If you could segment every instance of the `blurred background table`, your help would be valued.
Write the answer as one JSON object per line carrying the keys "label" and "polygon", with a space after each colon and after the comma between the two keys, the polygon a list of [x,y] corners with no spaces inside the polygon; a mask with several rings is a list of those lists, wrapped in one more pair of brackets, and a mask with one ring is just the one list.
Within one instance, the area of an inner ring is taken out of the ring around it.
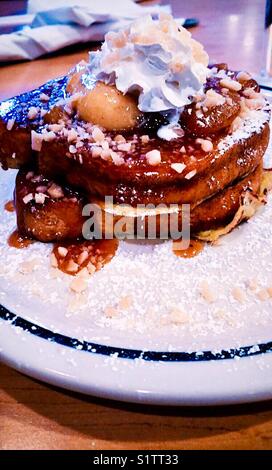
{"label": "blurred background table", "polygon": [[[23,376],[0,364],[0,449],[182,449],[272,449],[272,402],[232,407],[199,409],[169,408],[158,408],[121,404],[86,397],[56,389]],[[192,30],[194,37],[203,43],[210,56],[212,62],[227,62],[232,69],[243,69],[258,73],[263,65],[264,57],[263,48],[264,34],[263,29],[265,0],[172,0],[164,3],[171,3],[175,16],[200,18],[200,25]],[[6,98],[35,87],[50,79],[65,73],[75,64],[87,55],[90,45],[80,45],[30,63],[20,63],[0,67],[0,99]],[[0,1],[0,16],[25,12],[26,1]]]}

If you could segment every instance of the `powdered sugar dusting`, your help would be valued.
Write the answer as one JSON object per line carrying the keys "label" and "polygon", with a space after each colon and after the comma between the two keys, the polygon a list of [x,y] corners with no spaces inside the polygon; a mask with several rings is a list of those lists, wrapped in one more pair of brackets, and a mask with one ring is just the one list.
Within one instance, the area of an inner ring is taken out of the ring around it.
{"label": "powdered sugar dusting", "polygon": [[[14,311],[48,328],[88,340],[105,342],[113,345],[174,350],[178,348],[184,350],[219,349],[257,343],[271,339],[270,335],[272,323],[272,224],[272,198],[251,220],[220,240],[216,246],[207,246],[197,257],[190,259],[177,258],[172,252],[172,242],[155,243],[133,242],[121,242],[117,254],[110,264],[88,278],[86,289],[82,292],[70,291],[71,278],[51,266],[51,245],[36,242],[22,251],[8,246],[6,240],[15,227],[15,215],[3,210],[0,228],[0,259],[1,263],[0,278],[0,301]],[[14,172],[1,172],[0,202],[4,209],[4,203],[11,198],[14,185]],[[236,139],[253,129],[245,124],[242,130],[237,131],[230,139]],[[265,158],[268,166],[271,153],[270,149]],[[263,125],[260,119],[255,128]]]}

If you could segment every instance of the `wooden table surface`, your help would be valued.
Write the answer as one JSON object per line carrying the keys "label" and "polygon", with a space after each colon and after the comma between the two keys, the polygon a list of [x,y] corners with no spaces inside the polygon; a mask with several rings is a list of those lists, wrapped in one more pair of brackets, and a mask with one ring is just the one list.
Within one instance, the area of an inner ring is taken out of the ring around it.
{"label": "wooden table surface", "polygon": [[[0,366],[0,448],[5,449],[206,449],[272,449],[272,402],[232,407],[197,409],[148,407],[115,403],[86,397],[54,388],[25,377],[3,365]],[[172,1],[174,13],[180,16],[200,18],[200,26],[194,28],[193,35],[204,43],[212,61],[227,61],[230,67],[258,72],[263,64],[264,56],[262,52],[264,36],[263,29],[265,0],[180,0]],[[31,63],[21,63],[0,68],[0,98],[8,97],[20,92],[37,86],[49,79],[62,74],[87,54],[90,45],[77,47]],[[25,1],[0,1],[0,15],[6,15],[11,12],[24,11]]]}

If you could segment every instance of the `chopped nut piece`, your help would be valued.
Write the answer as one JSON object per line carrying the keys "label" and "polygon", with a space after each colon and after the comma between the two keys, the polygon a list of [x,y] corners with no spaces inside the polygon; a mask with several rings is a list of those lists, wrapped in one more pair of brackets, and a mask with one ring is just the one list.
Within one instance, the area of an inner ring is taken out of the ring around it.
{"label": "chopped nut piece", "polygon": [[96,270],[96,269],[95,265],[91,262],[89,262],[87,266],[88,271],[90,275],[94,274]]}
{"label": "chopped nut piece", "polygon": [[125,161],[123,157],[120,156],[117,152],[111,151],[110,150],[110,154],[113,162],[116,166],[120,166],[120,165],[124,164]]}
{"label": "chopped nut piece", "polygon": [[7,122],[6,129],[9,131],[11,131],[15,123],[15,119],[9,119]]}
{"label": "chopped nut piece", "polygon": [[78,136],[78,135],[75,129],[73,129],[73,128],[69,130],[68,133],[67,138],[68,142],[72,142],[76,140]]}
{"label": "chopped nut piece", "polygon": [[62,257],[64,258],[64,256],[65,258],[68,252],[68,249],[64,247],[58,247],[58,254]]}
{"label": "chopped nut piece", "polygon": [[161,154],[159,150],[152,150],[146,154],[146,158],[149,164],[153,166],[158,165],[160,162],[161,164]]}
{"label": "chopped nut piece", "polygon": [[71,259],[68,263],[66,268],[68,272],[74,273],[78,271],[79,265]]}
{"label": "chopped nut piece", "polygon": [[118,315],[119,313],[117,309],[111,306],[107,306],[109,307],[106,307],[104,312],[105,312],[106,317],[111,318],[112,318]]}
{"label": "chopped nut piece", "polygon": [[246,295],[244,291],[239,287],[235,287],[232,291],[232,295],[234,299],[241,303],[245,302],[246,298]]}
{"label": "chopped nut piece", "polygon": [[182,172],[186,167],[186,165],[182,163],[173,163],[172,165],[171,163],[171,168],[178,173],[182,173]]}
{"label": "chopped nut piece", "polygon": [[102,152],[102,148],[97,146],[93,146],[95,147],[92,147],[92,157],[95,158],[100,157]]}
{"label": "chopped nut piece", "polygon": [[188,322],[189,321],[189,317],[188,314],[178,308],[174,308],[170,313],[170,319],[171,323],[178,324],[183,324]]}
{"label": "chopped nut piece", "polygon": [[44,204],[46,198],[48,198],[48,196],[46,194],[42,193],[36,193],[35,196],[35,202],[38,204]]}
{"label": "chopped nut piece", "polygon": [[77,149],[74,145],[70,145],[69,147],[69,151],[72,155],[73,154],[77,153]]}
{"label": "chopped nut piece", "polygon": [[105,136],[103,132],[97,127],[95,127],[92,133],[92,137],[95,142],[103,142],[105,138]]}
{"label": "chopped nut piece", "polygon": [[28,111],[27,117],[29,118],[27,119],[33,120],[37,117],[39,110],[40,109],[32,106],[31,106]]}
{"label": "chopped nut piece", "polygon": [[51,253],[50,257],[50,261],[51,265],[53,268],[57,268],[58,266],[58,262],[56,257],[54,253]]}
{"label": "chopped nut piece", "polygon": [[242,82],[247,81],[251,79],[251,76],[246,72],[241,71],[241,72],[238,73],[236,77],[239,82]]}
{"label": "chopped nut piece", "polygon": [[192,178],[196,175],[197,171],[196,170],[192,170],[192,171],[185,175],[185,179],[189,179],[188,180]]}
{"label": "chopped nut piece", "polygon": [[131,296],[129,295],[121,298],[118,304],[118,308],[122,309],[120,310],[125,310],[129,309],[132,305],[133,304],[133,300]]}
{"label": "chopped nut piece", "polygon": [[258,298],[262,301],[264,301],[268,299],[269,299],[270,296],[267,290],[268,289],[264,289],[260,290],[257,294]]}
{"label": "chopped nut piece", "polygon": [[62,188],[58,185],[54,183],[52,183],[50,187],[49,187],[47,191],[50,196],[55,199],[58,199],[64,197],[64,194]]}
{"label": "chopped nut piece", "polygon": [[46,101],[44,102],[49,101],[50,97],[46,94],[45,93],[41,93],[40,96],[40,100],[42,101]]}
{"label": "chopped nut piece", "polygon": [[209,303],[211,303],[215,302],[217,298],[216,294],[213,289],[212,291],[211,289],[208,283],[209,282],[203,281],[200,288],[200,293],[203,298]]}
{"label": "chopped nut piece", "polygon": [[86,279],[83,278],[78,276],[75,276],[75,277],[71,283],[70,284],[70,289],[75,292],[77,293],[81,293],[82,292],[86,289],[88,285]]}
{"label": "chopped nut piece", "polygon": [[269,287],[267,290],[269,297],[272,297],[272,287]]}
{"label": "chopped nut piece", "polygon": [[23,199],[24,204],[28,204],[32,199],[33,201],[33,195],[34,194],[30,193],[26,195]]}
{"label": "chopped nut piece", "polygon": [[77,259],[79,265],[83,264],[88,258],[89,255],[87,250],[83,250],[80,255],[79,254],[78,261]]}
{"label": "chopped nut piece", "polygon": [[148,135],[142,135],[141,138],[141,140],[143,144],[147,144],[148,143],[150,139]]}
{"label": "chopped nut piece", "polygon": [[230,79],[231,78],[225,78],[220,81],[220,85],[225,88],[227,88],[234,91],[240,91],[242,87],[241,83],[238,82],[238,81]]}
{"label": "chopped nut piece", "polygon": [[211,152],[213,149],[213,144],[210,140],[206,139],[197,138],[196,141],[196,143],[201,145],[202,150],[205,152]]}
{"label": "chopped nut piece", "polygon": [[126,142],[126,139],[121,135],[116,135],[114,139],[115,142]]}
{"label": "chopped nut piece", "polygon": [[258,281],[255,279],[250,279],[247,283],[247,287],[252,291],[253,291],[257,290],[258,286]]}
{"label": "chopped nut piece", "polygon": [[37,133],[36,131],[32,130],[31,133],[31,144],[32,150],[40,152],[39,151],[41,150],[42,144],[44,137],[44,135],[42,134]]}

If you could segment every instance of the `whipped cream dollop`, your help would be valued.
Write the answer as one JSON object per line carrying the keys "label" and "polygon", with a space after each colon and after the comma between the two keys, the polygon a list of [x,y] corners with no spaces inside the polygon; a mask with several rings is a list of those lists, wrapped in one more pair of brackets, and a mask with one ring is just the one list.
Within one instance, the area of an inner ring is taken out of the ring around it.
{"label": "whipped cream dollop", "polygon": [[176,112],[191,102],[193,97],[201,90],[209,72],[208,67],[208,56],[200,43],[194,40],[186,29],[178,25],[171,15],[162,14],[158,20],[153,20],[151,16],[147,16],[134,21],[127,27],[117,32],[110,32],[105,36],[105,40],[100,51],[90,53],[89,71],[99,80],[109,84],[114,84],[123,94],[138,92],[138,106],[141,112],[157,112],[172,111]]}

